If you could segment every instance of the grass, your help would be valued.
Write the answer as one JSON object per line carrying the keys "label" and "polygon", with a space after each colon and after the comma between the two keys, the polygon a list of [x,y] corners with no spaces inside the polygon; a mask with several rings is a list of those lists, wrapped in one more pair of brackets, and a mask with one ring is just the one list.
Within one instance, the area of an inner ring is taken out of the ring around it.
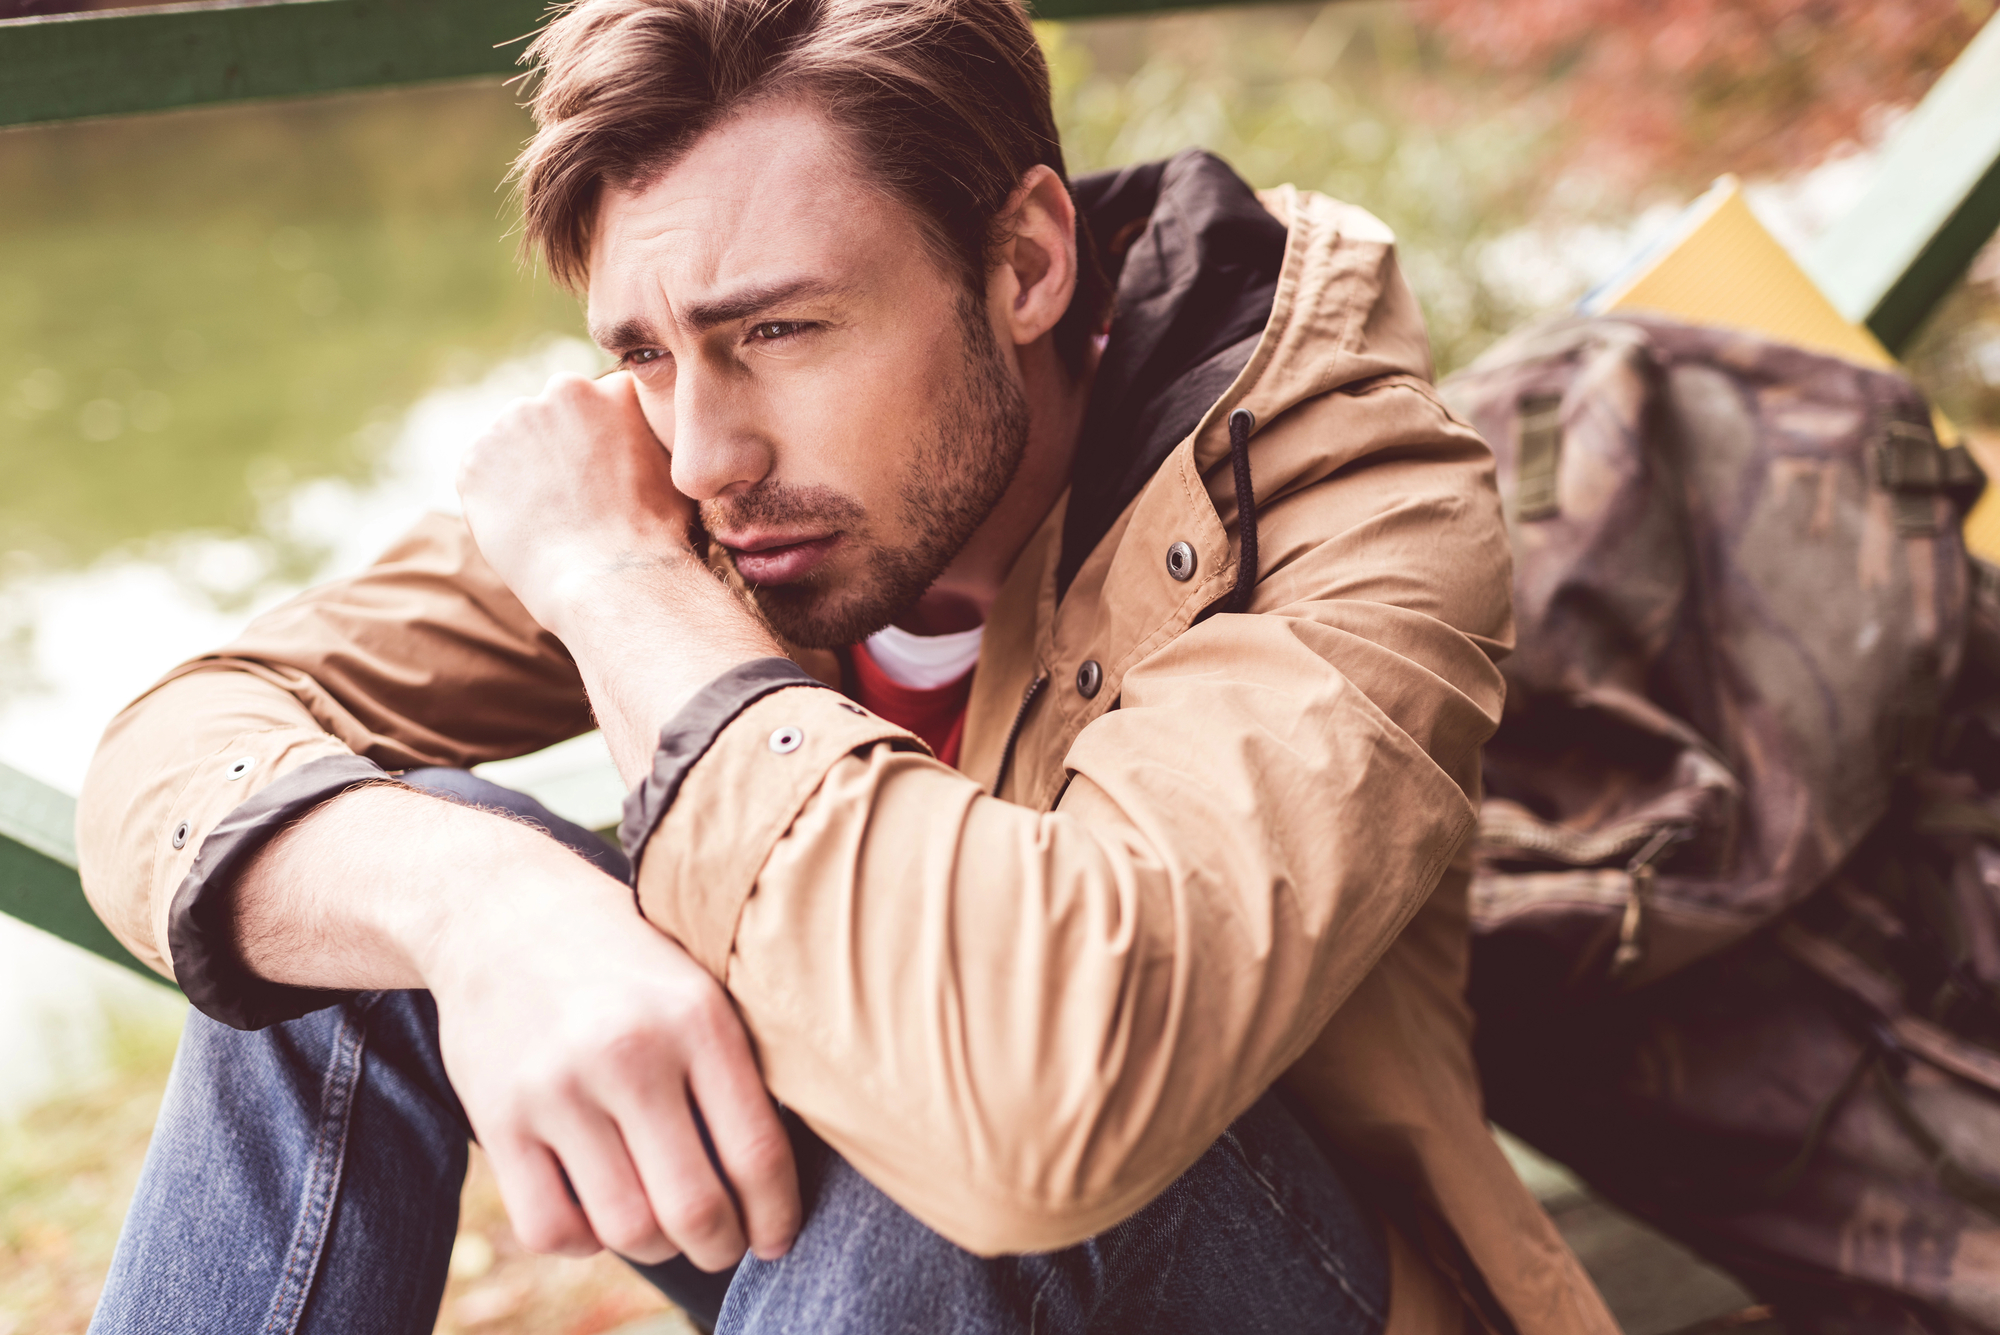
{"label": "grass", "polygon": [[174,1031],[160,1024],[123,1019],[112,1024],[108,1072],[86,1087],[36,1108],[10,1124],[0,1125],[0,1335],[54,1335],[86,1329],[151,1132],[173,1053]]}
{"label": "grass", "polygon": [[[160,1106],[177,1036],[177,1024],[120,1017],[113,1020],[107,1070],[89,1085],[55,1098],[0,1127],[0,1335],[82,1335],[95,1306]],[[437,1327],[438,1335],[598,1335],[650,1317],[648,1335],[692,1330],[652,1287],[607,1253],[581,1261],[526,1253],[511,1233],[494,1179],[476,1148],[462,1199],[460,1231]]]}

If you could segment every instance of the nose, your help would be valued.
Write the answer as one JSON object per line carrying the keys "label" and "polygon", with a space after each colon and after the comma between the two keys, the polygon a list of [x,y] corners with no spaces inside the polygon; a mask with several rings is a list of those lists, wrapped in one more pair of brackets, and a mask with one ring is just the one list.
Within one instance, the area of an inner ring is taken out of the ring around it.
{"label": "nose", "polygon": [[756,422],[749,396],[730,383],[728,377],[709,368],[682,369],[674,386],[671,477],[677,490],[696,502],[711,500],[756,487],[771,470],[773,455],[769,439]]}

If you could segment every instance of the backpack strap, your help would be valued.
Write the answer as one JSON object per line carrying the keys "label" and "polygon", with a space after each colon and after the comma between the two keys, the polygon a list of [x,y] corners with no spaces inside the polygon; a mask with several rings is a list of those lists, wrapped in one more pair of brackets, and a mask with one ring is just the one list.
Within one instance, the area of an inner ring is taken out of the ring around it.
{"label": "backpack strap", "polygon": [[[1882,437],[1871,452],[1876,482],[1892,495],[1898,531],[1905,536],[1936,535],[1949,515],[1962,515],[1984,486],[1985,476],[1964,446],[1943,449],[1929,425],[1892,417],[1883,423]],[[1942,493],[1954,502],[1948,510],[1941,510],[1934,499]]]}
{"label": "backpack strap", "polygon": [[1518,402],[1518,440],[1515,509],[1514,519],[1518,522],[1530,522],[1556,517],[1560,512],[1557,487],[1563,437],[1560,394],[1540,393],[1524,395]]}

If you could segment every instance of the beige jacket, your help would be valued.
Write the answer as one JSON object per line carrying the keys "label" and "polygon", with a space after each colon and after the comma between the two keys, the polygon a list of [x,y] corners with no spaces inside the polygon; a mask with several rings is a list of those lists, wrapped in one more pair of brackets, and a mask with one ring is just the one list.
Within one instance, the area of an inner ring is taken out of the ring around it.
{"label": "beige jacket", "polygon": [[[1469,1047],[1466,839],[1474,824],[1480,745],[1498,723],[1503,688],[1493,660],[1510,643],[1509,560],[1487,448],[1433,393],[1421,320],[1382,226],[1362,211],[1285,187],[1261,198],[1288,229],[1272,315],[1240,375],[1119,515],[1057,600],[1060,505],[1021,557],[988,623],[958,771],[932,760],[915,739],[817,685],[764,686],[680,729],[629,809],[642,910],[728,985],[755,1040],[771,1090],[887,1194],[949,1238],[982,1254],[1057,1248],[1127,1217],[1184,1171],[1266,1088],[1281,1080],[1368,1177],[1392,1229],[1392,1331],[1459,1331],[1469,1320],[1535,1335],[1615,1331],[1602,1301],[1487,1133]],[[202,994],[257,986],[209,958],[189,886],[226,865],[217,850],[304,790],[422,764],[468,764],[537,749],[590,726],[575,667],[483,563],[458,521],[433,517],[364,574],[317,589],[260,619],[231,647],[180,667],[112,723],[79,807],[79,849],[91,902],[134,954]],[[1262,424],[1250,444],[1262,552],[1251,615],[1197,616],[1228,593],[1237,573],[1226,414],[1242,405]],[[1176,541],[1195,549],[1193,577],[1176,580],[1164,558]],[[264,1018],[306,1010],[316,997],[265,998]],[[1102,687],[1087,699],[1074,685],[1085,659],[1101,664]],[[829,655],[799,656],[823,680],[837,679]],[[768,741],[789,726],[806,740],[788,753]]]}

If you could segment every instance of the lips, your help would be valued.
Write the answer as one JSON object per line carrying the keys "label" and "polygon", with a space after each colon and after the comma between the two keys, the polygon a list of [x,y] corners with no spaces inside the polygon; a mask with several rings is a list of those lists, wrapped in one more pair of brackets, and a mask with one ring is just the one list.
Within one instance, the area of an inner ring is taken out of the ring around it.
{"label": "lips", "polygon": [[840,541],[840,533],[819,536],[761,535],[732,541],[716,539],[730,554],[738,572],[747,583],[760,586],[782,585],[804,578],[821,565]]}

